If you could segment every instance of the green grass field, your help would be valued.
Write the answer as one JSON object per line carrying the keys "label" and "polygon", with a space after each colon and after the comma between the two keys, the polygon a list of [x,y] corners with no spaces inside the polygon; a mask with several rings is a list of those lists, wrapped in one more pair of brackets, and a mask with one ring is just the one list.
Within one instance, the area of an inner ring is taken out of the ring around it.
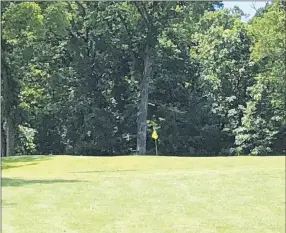
{"label": "green grass field", "polygon": [[34,156],[3,158],[2,163],[2,223],[3,233],[160,233],[209,233],[213,232],[256,233],[285,233],[285,157],[229,157],[203,158],[140,156],[110,157]]}

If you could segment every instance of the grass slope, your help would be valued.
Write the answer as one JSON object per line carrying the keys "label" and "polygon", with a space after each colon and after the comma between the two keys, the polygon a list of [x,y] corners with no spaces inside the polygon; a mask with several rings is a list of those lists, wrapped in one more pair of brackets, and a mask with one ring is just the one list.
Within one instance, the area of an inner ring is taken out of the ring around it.
{"label": "grass slope", "polygon": [[132,233],[206,233],[210,232],[285,233],[285,157],[246,157],[192,158],[139,156],[109,157],[34,156],[32,157],[18,157],[6,158],[2,160],[2,223],[3,233]]}

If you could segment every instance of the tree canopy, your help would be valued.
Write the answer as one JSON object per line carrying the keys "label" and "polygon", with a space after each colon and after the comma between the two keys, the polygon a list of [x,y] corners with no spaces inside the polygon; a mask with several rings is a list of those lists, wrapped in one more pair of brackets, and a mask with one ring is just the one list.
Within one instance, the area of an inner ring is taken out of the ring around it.
{"label": "tree canopy", "polygon": [[249,22],[242,21],[243,12],[237,8],[230,10],[224,8],[221,2],[183,2],[179,1],[161,2],[108,2],[104,1],[94,2],[2,2],[1,73],[1,140],[2,156],[20,154],[71,154],[102,155],[137,154],[155,154],[155,145],[151,135],[154,128],[158,131],[158,154],[204,156],[254,154],[260,155],[286,154],[286,129],[285,12],[285,3],[274,2],[259,10]]}

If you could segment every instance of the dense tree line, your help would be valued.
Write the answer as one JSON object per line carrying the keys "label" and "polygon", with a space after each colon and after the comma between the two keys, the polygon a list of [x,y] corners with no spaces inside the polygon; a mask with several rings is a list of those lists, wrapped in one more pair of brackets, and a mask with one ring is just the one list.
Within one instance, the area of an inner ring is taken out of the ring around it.
{"label": "dense tree line", "polygon": [[274,2],[258,10],[255,16],[247,22],[242,20],[243,12],[237,8],[232,10],[224,9],[221,2],[75,2],[2,2],[1,72],[1,140],[2,156],[18,154],[75,154],[98,155],[139,154],[154,154],[155,150],[151,132],[154,127],[159,133],[159,153],[165,155],[190,155],[203,156],[253,154],[286,154],[286,126],[285,21],[285,3]]}

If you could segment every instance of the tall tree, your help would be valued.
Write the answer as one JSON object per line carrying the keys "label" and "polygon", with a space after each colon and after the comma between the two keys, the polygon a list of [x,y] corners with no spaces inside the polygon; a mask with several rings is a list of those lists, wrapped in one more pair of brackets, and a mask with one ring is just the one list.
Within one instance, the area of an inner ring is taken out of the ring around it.
{"label": "tall tree", "polygon": [[20,78],[23,73],[23,69],[27,64],[31,57],[30,44],[38,35],[41,30],[42,22],[43,18],[41,14],[41,9],[36,3],[28,2],[21,3],[8,3],[4,5],[2,17],[2,36],[1,40],[2,60],[2,69],[3,99],[3,118],[5,122],[6,138],[6,154],[7,156],[15,154],[16,140],[16,136],[18,132],[19,116],[20,115],[19,108],[19,88]]}
{"label": "tall tree", "polygon": [[234,149],[234,141],[235,131],[241,124],[245,103],[249,98],[247,88],[253,84],[253,64],[249,61],[250,55],[251,40],[247,33],[247,25],[241,21],[240,16],[237,12],[232,13],[226,9],[213,12],[207,12],[201,20],[198,26],[200,31],[196,36],[200,44],[197,55],[201,59],[202,69],[201,84],[205,93],[212,105],[212,112],[214,115],[213,124],[217,124],[222,136],[217,137],[218,153],[231,153],[230,149]]}
{"label": "tall tree", "polygon": [[285,8],[282,3],[275,2],[268,6],[258,15],[252,20],[249,26],[249,33],[252,37],[253,43],[251,60],[256,63],[257,71],[254,85],[249,89],[251,98],[247,103],[242,123],[242,127],[238,128],[237,143],[241,151],[245,153],[259,154],[280,153],[285,153],[286,149],[285,144],[285,138],[281,135],[285,134],[286,116],[286,101],[285,56],[286,58],[285,49]]}

